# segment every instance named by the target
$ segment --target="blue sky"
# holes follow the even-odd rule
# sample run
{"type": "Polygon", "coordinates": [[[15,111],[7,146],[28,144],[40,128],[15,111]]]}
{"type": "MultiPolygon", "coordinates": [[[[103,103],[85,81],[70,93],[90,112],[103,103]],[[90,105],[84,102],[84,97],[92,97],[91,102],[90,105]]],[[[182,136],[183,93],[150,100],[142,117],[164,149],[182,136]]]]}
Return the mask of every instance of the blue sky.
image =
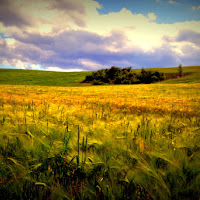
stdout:
{"type": "Polygon", "coordinates": [[[200,20],[200,14],[198,9],[192,9],[193,5],[194,6],[198,7],[200,4],[200,0],[179,0],[175,1],[163,0],[157,0],[159,1],[153,0],[117,0],[119,1],[113,0],[98,0],[99,3],[103,6],[99,11],[100,14],[107,14],[110,12],[118,12],[124,7],[128,9],[134,13],[147,15],[150,11],[151,12],[155,13],[158,18],[157,18],[156,22],[159,23],[172,23],[188,21],[195,20],[200,20]]]}
{"type": "Polygon", "coordinates": [[[1,0],[0,14],[0,68],[13,68],[42,70],[63,71],[73,71],[96,70],[113,66],[125,67],[130,66],[134,68],[165,67],[175,67],[181,64],[185,66],[200,65],[200,0],[111,0],[22,0],[1,0]]]}

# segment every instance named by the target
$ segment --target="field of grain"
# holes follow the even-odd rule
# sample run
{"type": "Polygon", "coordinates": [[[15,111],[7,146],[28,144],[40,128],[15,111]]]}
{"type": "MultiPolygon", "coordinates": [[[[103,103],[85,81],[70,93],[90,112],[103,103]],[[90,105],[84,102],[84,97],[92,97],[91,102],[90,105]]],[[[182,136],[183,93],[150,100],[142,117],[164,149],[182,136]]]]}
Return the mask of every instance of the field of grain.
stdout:
{"type": "Polygon", "coordinates": [[[0,85],[0,199],[199,199],[200,193],[200,84],[167,84],[139,85],[132,85],[76,87],[28,86],[0,85]]]}

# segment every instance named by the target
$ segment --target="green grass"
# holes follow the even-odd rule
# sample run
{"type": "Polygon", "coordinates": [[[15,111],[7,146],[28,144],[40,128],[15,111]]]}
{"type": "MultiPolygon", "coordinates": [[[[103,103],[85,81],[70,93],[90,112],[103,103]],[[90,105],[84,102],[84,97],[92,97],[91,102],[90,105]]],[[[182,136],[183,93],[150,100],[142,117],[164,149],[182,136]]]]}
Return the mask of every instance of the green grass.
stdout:
{"type": "MultiPolygon", "coordinates": [[[[189,75],[179,78],[174,79],[170,79],[160,82],[163,83],[171,84],[186,83],[200,83],[200,66],[186,66],[188,67],[183,67],[183,73],[189,73],[189,75]]],[[[162,73],[169,74],[173,73],[176,74],[178,73],[178,68],[176,67],[172,67],[170,68],[151,68],[148,70],[154,70],[162,73]]],[[[136,73],[140,71],[141,70],[135,69],[134,70],[136,73]]]]}
{"type": "MultiPolygon", "coordinates": [[[[183,73],[200,73],[200,66],[186,66],[188,67],[183,67],[183,73]]],[[[178,72],[178,68],[176,67],[172,67],[170,68],[152,68],[152,70],[154,70],[165,73],[176,73],[178,72]]]]}
{"type": "MultiPolygon", "coordinates": [[[[189,75],[179,78],[173,79],[169,79],[162,82],[163,83],[173,84],[184,83],[200,83],[200,66],[192,66],[188,67],[183,67],[183,73],[190,73],[189,75]]],[[[155,68],[154,70],[165,73],[177,73],[177,68],[155,68]]]]}
{"type": "MultiPolygon", "coordinates": [[[[0,84],[5,85],[31,85],[52,86],[81,86],[86,85],[81,83],[79,82],[83,80],[84,80],[85,76],[89,75],[93,72],[92,71],[76,72],[57,72],[43,71],[31,70],[9,69],[0,69],[0,84]]],[[[171,83],[169,84],[178,83],[200,83],[200,66],[193,66],[189,67],[183,67],[183,73],[191,73],[190,75],[177,79],[172,79],[162,82],[165,83],[171,83]]],[[[152,68],[152,70],[154,70],[165,73],[177,73],[177,70],[178,71],[176,67],[172,68],[152,68]]],[[[140,72],[140,69],[134,69],[135,73],[140,72]]]]}
{"type": "Polygon", "coordinates": [[[81,84],[79,82],[85,78],[85,76],[89,75],[91,72],[60,72],[44,71],[30,70],[10,69],[0,69],[0,84],[4,84],[4,85],[8,84],[13,85],[31,85],[52,86],[76,86],[81,84]]]}
{"type": "Polygon", "coordinates": [[[173,84],[184,83],[200,83],[200,73],[194,73],[190,74],[186,76],[180,78],[174,79],[169,79],[162,82],[163,83],[173,84]]]}

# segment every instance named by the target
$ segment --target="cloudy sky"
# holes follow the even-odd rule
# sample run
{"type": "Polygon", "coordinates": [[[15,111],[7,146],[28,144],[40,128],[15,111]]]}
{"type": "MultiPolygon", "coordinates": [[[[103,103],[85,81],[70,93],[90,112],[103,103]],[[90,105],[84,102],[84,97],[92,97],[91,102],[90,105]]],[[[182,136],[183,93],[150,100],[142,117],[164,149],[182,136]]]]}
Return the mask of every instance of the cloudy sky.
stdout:
{"type": "Polygon", "coordinates": [[[200,0],[0,0],[0,68],[10,68],[33,69],[60,71],[69,71],[96,70],[113,66],[125,67],[130,66],[134,68],[165,67],[175,67],[182,63],[183,66],[200,65],[200,0]]]}

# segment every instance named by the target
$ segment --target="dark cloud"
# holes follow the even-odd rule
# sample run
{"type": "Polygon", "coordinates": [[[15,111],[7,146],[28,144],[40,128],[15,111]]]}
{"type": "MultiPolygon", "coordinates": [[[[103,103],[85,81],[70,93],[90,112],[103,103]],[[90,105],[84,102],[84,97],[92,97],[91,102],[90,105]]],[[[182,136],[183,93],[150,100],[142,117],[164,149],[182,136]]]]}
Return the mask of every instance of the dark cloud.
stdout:
{"type": "Polygon", "coordinates": [[[176,55],[177,60],[185,66],[198,65],[200,64],[200,33],[190,30],[182,29],[184,30],[179,31],[178,35],[174,37],[166,36],[163,37],[163,40],[167,43],[173,47],[176,47],[176,45],[182,45],[178,48],[181,50],[182,54],[180,54],[176,55]],[[188,42],[189,43],[184,43],[184,42],[188,42]],[[193,44],[188,44],[191,43],[193,44]]]}
{"type": "Polygon", "coordinates": [[[9,50],[9,48],[6,43],[4,39],[0,38],[0,60],[1,62],[3,58],[7,58],[12,59],[8,57],[10,56],[9,55],[7,51],[9,50]]]}
{"type": "Polygon", "coordinates": [[[184,30],[180,31],[178,36],[177,36],[175,40],[178,42],[186,41],[189,42],[199,45],[200,45],[200,33],[198,32],[197,32],[190,30],[184,30]]]}
{"type": "Polygon", "coordinates": [[[0,22],[2,22],[6,27],[11,26],[15,26],[21,28],[25,26],[27,26],[31,25],[30,20],[29,20],[20,13],[19,10],[14,3],[14,1],[10,0],[0,0],[0,22]]]}
{"type": "Polygon", "coordinates": [[[165,35],[163,38],[164,41],[169,42],[189,42],[200,46],[200,33],[198,32],[197,32],[190,30],[182,29],[184,30],[179,31],[178,35],[174,37],[172,37],[165,35]]]}
{"type": "Polygon", "coordinates": [[[82,1],[74,0],[48,0],[49,4],[48,8],[51,10],[56,10],[64,12],[64,13],[70,17],[75,24],[82,27],[86,25],[85,22],[84,18],[86,15],[85,7],[84,6],[81,2],[82,1]]]}
{"type": "Polygon", "coordinates": [[[54,9],[61,10],[65,12],[70,12],[68,11],[73,12],[77,12],[84,15],[86,14],[85,9],[83,5],[83,4],[80,3],[80,1],[66,0],[52,0],[48,2],[52,2],[51,3],[49,7],[50,9],[54,9]]]}
{"type": "Polygon", "coordinates": [[[20,28],[32,27],[42,22],[46,24],[56,25],[54,20],[58,20],[57,16],[58,17],[63,19],[63,23],[65,20],[67,25],[68,22],[72,22],[81,27],[85,26],[85,20],[86,12],[84,6],[81,1],[77,0],[56,0],[58,1],[52,0],[29,0],[25,1],[5,0],[0,0],[0,22],[2,22],[5,27],[14,26],[20,28]],[[55,17],[50,20],[45,17],[49,15],[51,17],[53,11],[55,11],[53,15],[55,17]],[[37,9],[40,9],[41,12],[36,15],[33,13],[38,11],[37,9]]]}
{"type": "Polygon", "coordinates": [[[40,47],[40,48],[45,50],[45,49],[47,50],[52,48],[52,44],[54,40],[52,36],[46,36],[46,35],[44,36],[40,34],[33,33],[29,33],[25,31],[22,33],[15,33],[13,36],[13,38],[22,43],[28,45],[32,44],[33,45],[40,47]]]}
{"type": "MultiPolygon", "coordinates": [[[[107,47],[118,48],[122,48],[125,44],[127,40],[123,32],[117,32],[115,31],[111,32],[109,36],[104,37],[94,33],[83,31],[69,31],[60,34],[56,36],[43,36],[39,34],[33,34],[25,32],[22,34],[16,34],[12,37],[17,41],[13,48],[8,45],[3,51],[9,52],[9,56],[10,56],[14,59],[19,59],[24,62],[30,62],[36,64],[41,64],[44,66],[57,66],[63,68],[71,68],[71,66],[77,66],[82,67],[85,69],[91,69],[86,66],[83,66],[79,60],[82,59],[87,59],[99,63],[103,65],[110,64],[114,61],[120,61],[121,57],[116,53],[111,52],[107,47]]],[[[5,60],[8,58],[8,54],[4,55],[5,60]]]]}
{"type": "Polygon", "coordinates": [[[186,66],[193,65],[199,65],[200,63],[200,49],[195,46],[192,46],[187,44],[185,45],[184,45],[181,49],[184,55],[184,56],[181,57],[182,62],[185,63],[186,66]]]}
{"type": "Polygon", "coordinates": [[[107,36],[102,36],[95,33],[84,31],[67,31],[55,36],[48,36],[37,34],[33,34],[25,32],[14,36],[15,40],[17,41],[13,48],[3,42],[5,53],[0,56],[6,60],[18,59],[24,62],[29,62],[35,64],[40,64],[44,67],[56,66],[66,70],[74,67],[89,70],[95,70],[106,66],[109,67],[113,65],[123,67],[130,66],[139,68],[162,67],[169,67],[176,66],[181,63],[184,65],[188,65],[189,61],[194,64],[200,63],[199,50],[191,47],[190,45],[182,49],[184,55],[180,55],[173,50],[173,46],[165,42],[162,47],[156,48],[152,51],[144,51],[135,45],[131,48],[126,48],[128,40],[125,34],[120,31],[113,31],[107,36]],[[87,62],[92,62],[88,65],[87,67],[87,62]],[[95,63],[93,68],[91,63],[95,63]]]}
{"type": "Polygon", "coordinates": [[[82,56],[80,55],[85,56],[84,55],[89,53],[94,54],[101,54],[101,52],[108,52],[108,50],[104,50],[108,47],[112,45],[113,48],[121,48],[126,45],[125,44],[127,40],[127,39],[123,32],[119,32],[113,31],[110,35],[105,37],[103,36],[98,35],[98,34],[85,31],[67,31],[55,36],[45,36],[38,34],[34,34],[26,32],[22,34],[16,34],[12,36],[18,41],[27,45],[33,45],[38,47],[43,50],[52,50],[57,54],[65,56],[77,56],[75,55],[82,56]]]}
{"type": "Polygon", "coordinates": [[[125,64],[122,64],[122,67],[126,67],[127,65],[125,61],[129,61],[130,65],[133,67],[140,68],[144,67],[145,68],[166,67],[176,66],[179,63],[177,57],[176,53],[168,46],[162,46],[162,47],[154,49],[154,51],[149,51],[151,52],[145,51],[140,50],[142,49],[137,48],[133,48],[131,49],[127,52],[120,52],[116,54],[112,54],[112,55],[109,60],[111,64],[114,63],[114,64],[119,62],[124,61],[125,64]]]}

